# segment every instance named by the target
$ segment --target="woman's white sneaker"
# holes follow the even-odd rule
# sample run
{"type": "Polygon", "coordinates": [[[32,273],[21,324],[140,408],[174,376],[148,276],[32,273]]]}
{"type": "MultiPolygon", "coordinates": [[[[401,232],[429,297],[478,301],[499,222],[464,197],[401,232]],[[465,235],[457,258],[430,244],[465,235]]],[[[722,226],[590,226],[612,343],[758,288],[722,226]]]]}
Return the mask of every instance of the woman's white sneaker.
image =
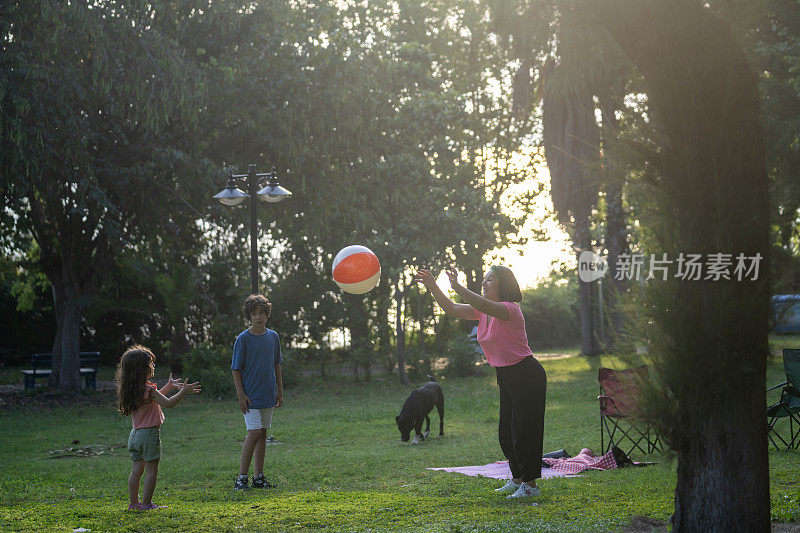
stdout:
{"type": "Polygon", "coordinates": [[[517,491],[522,484],[517,484],[513,482],[510,478],[505,485],[499,488],[495,489],[494,488],[494,492],[503,493],[513,493],[517,491]]]}
{"type": "Polygon", "coordinates": [[[517,498],[536,497],[540,495],[540,490],[536,487],[531,487],[525,483],[521,483],[516,491],[512,494],[507,497],[510,498],[517,498]]]}

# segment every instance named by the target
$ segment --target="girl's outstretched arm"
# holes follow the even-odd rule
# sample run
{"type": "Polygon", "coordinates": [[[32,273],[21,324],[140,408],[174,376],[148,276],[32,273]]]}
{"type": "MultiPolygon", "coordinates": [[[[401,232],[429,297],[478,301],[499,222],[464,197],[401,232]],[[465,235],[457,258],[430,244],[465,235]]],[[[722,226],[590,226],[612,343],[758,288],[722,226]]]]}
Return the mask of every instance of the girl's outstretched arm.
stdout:
{"type": "Polygon", "coordinates": [[[446,314],[462,319],[469,320],[477,320],[474,309],[471,305],[458,303],[453,302],[437,285],[433,276],[429,271],[422,269],[415,274],[415,281],[421,283],[426,286],[438,304],[446,314]]]}
{"type": "Polygon", "coordinates": [[[174,379],[170,372],[168,380],[164,386],[158,390],[165,396],[180,385],[180,378],[174,379]]]}
{"type": "Polygon", "coordinates": [[[458,281],[456,271],[449,270],[447,273],[451,286],[456,293],[475,309],[488,315],[504,320],[509,319],[509,312],[507,307],[499,302],[487,299],[463,286],[458,281]]]}
{"type": "Polygon", "coordinates": [[[188,393],[199,393],[201,389],[200,388],[199,382],[189,383],[187,378],[183,383],[179,383],[180,391],[176,394],[168,398],[165,396],[157,389],[152,389],[152,397],[154,401],[163,407],[167,408],[171,408],[178,404],[188,393]]]}

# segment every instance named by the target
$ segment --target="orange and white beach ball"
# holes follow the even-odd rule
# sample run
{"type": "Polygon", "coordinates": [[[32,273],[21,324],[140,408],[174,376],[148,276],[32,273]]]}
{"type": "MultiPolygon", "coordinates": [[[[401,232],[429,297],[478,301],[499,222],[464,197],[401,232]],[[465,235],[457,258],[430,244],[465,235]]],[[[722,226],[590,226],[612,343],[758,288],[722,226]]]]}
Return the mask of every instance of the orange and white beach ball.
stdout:
{"type": "Polygon", "coordinates": [[[340,288],[346,292],[353,294],[364,294],[376,286],[379,280],[381,270],[378,258],[371,250],[364,246],[358,245],[352,245],[344,248],[334,257],[332,268],[333,279],[340,288]]]}

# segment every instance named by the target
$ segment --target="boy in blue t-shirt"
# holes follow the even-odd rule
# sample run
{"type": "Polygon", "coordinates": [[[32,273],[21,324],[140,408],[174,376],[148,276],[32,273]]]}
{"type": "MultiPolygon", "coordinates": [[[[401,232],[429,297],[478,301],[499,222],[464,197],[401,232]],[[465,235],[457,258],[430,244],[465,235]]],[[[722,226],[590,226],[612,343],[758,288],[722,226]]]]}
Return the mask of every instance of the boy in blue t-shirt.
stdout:
{"type": "Polygon", "coordinates": [[[251,322],[251,327],[239,334],[234,344],[231,368],[240,408],[244,416],[247,432],[242,450],[239,475],[235,482],[235,489],[246,489],[248,485],[248,473],[251,460],[255,454],[254,476],[252,486],[256,488],[267,488],[275,486],[265,479],[263,471],[266,443],[266,430],[270,428],[273,409],[283,404],[283,389],[281,369],[281,354],[279,337],[275,331],[266,328],[266,323],[271,311],[271,303],[262,294],[253,294],[246,298],[243,305],[243,313],[251,322]]]}

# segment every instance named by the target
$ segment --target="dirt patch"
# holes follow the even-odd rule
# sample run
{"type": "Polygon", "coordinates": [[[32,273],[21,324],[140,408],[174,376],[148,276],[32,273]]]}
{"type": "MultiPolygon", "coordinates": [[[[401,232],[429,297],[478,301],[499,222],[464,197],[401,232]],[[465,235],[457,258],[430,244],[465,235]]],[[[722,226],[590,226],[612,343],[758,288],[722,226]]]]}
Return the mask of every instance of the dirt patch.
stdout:
{"type": "MultiPolygon", "coordinates": [[[[630,523],[619,531],[623,533],[665,533],[669,531],[669,526],[668,522],[641,515],[632,517],[630,523]]],[[[771,522],[771,533],[796,533],[800,532],[800,523],[791,523],[771,522]]]]}
{"type": "Polygon", "coordinates": [[[27,391],[20,385],[7,385],[0,387],[0,409],[55,408],[78,406],[91,406],[96,405],[107,406],[113,409],[116,404],[116,393],[113,382],[98,382],[98,389],[94,391],[88,391],[77,393],[67,393],[49,390],[43,387],[38,387],[33,391],[27,391]]]}
{"type": "Polygon", "coordinates": [[[788,523],[772,522],[771,527],[771,533],[795,533],[800,532],[800,523],[788,523]]]}
{"type": "Polygon", "coordinates": [[[50,459],[56,459],[76,457],[80,457],[84,458],[101,456],[112,452],[117,449],[127,449],[127,444],[115,444],[109,445],[99,444],[97,445],[85,445],[81,447],[74,446],[61,450],[49,450],[48,453],[50,459]]]}
{"type": "Polygon", "coordinates": [[[621,529],[621,533],[645,533],[656,532],[660,533],[668,531],[668,522],[667,522],[642,515],[632,517],[630,523],[621,529]]]}

